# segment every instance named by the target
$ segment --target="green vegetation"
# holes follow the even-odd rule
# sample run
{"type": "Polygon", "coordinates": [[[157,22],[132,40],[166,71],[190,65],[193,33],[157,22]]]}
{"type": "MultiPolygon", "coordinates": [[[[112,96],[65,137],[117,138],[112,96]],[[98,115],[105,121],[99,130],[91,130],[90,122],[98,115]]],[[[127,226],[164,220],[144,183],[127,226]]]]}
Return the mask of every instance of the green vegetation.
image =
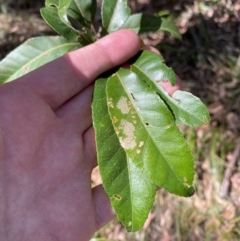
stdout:
{"type": "MultiPolygon", "coordinates": [[[[240,94],[239,54],[240,50],[239,31],[239,1],[207,1],[201,0],[197,1],[183,0],[177,1],[171,0],[169,1],[140,1],[129,1],[133,12],[143,11],[147,13],[160,11],[164,15],[174,20],[182,35],[182,42],[177,41],[168,35],[152,33],[142,34],[142,38],[146,44],[155,45],[157,44],[166,61],[167,65],[172,67],[182,80],[183,89],[192,92],[203,100],[208,106],[212,119],[211,123],[199,128],[184,128],[183,130],[194,156],[196,171],[195,181],[196,193],[191,199],[184,199],[168,194],[163,190],[159,190],[155,202],[154,207],[143,229],[135,233],[127,233],[116,220],[105,227],[96,234],[96,240],[169,240],[173,241],[216,240],[222,241],[226,240],[235,241],[240,240],[240,221],[239,158],[238,153],[235,165],[231,167],[229,163],[234,160],[234,152],[238,148],[240,129],[240,94]],[[219,195],[226,172],[230,167],[232,175],[227,179],[230,187],[224,198],[219,195]]],[[[17,12],[9,5],[0,15],[1,26],[0,33],[0,59],[13,48],[31,36],[45,34],[50,32],[48,26],[44,24],[36,14],[40,10],[35,8],[31,15],[20,8],[17,12]]]]}

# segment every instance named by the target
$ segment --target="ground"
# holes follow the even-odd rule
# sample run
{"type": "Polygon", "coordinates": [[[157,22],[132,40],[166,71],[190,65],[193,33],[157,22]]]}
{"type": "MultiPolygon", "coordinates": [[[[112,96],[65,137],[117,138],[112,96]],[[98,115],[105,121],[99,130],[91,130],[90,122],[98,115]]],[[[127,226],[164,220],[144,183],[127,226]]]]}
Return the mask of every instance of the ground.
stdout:
{"type": "MultiPolygon", "coordinates": [[[[160,1],[154,0],[130,0],[129,4],[134,12],[142,12],[167,14],[178,27],[182,35],[183,41],[175,40],[168,34],[149,33],[142,36],[145,44],[154,45],[160,50],[168,65],[172,67],[181,79],[183,84],[183,89],[191,92],[201,98],[208,108],[212,119],[210,124],[197,128],[187,128],[182,129],[193,152],[197,174],[195,180],[196,194],[190,198],[179,198],[162,190],[158,191],[153,209],[141,231],[134,233],[127,233],[120,223],[116,219],[111,223],[95,234],[96,239],[103,240],[179,241],[210,240],[222,241],[227,240],[240,240],[240,155],[240,37],[240,1],[226,0],[200,0],[196,1],[180,0],[164,0],[160,1]]],[[[54,34],[40,17],[39,10],[44,1],[34,1],[20,0],[17,4],[10,0],[0,3],[0,60],[13,49],[30,37],[34,36],[54,34]]],[[[93,178],[97,179],[95,174],[93,178]]]]}

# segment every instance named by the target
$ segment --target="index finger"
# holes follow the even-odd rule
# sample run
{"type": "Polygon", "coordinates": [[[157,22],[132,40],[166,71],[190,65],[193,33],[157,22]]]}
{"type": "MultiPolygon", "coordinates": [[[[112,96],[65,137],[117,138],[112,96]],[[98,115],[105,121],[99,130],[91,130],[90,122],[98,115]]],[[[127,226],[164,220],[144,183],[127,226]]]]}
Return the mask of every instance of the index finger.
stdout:
{"type": "Polygon", "coordinates": [[[30,87],[45,101],[49,104],[52,109],[56,109],[79,92],[92,83],[94,79],[102,73],[125,62],[126,61],[137,53],[141,47],[140,40],[136,34],[129,30],[120,30],[105,37],[88,46],[72,52],[39,68],[20,78],[16,81],[24,83],[30,87]]]}

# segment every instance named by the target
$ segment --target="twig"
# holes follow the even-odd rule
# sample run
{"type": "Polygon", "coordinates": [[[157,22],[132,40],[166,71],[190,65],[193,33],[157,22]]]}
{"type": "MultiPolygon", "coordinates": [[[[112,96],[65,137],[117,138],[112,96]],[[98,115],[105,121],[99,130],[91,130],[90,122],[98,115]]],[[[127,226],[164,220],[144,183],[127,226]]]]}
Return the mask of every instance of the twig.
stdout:
{"type": "Polygon", "coordinates": [[[227,196],[230,184],[230,179],[232,175],[233,169],[236,164],[237,161],[240,154],[240,143],[239,141],[233,153],[232,159],[230,160],[229,164],[226,169],[225,172],[224,178],[220,188],[220,195],[223,199],[224,198],[227,196]]]}

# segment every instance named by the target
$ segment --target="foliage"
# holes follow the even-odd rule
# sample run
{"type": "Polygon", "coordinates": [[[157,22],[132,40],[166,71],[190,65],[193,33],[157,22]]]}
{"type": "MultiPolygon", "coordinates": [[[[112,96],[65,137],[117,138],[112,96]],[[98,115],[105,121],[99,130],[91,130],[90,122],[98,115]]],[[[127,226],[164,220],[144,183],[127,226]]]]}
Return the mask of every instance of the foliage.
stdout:
{"type": "MultiPolygon", "coordinates": [[[[195,126],[207,123],[210,119],[206,108],[198,98],[187,92],[177,91],[170,97],[161,86],[160,82],[170,81],[173,86],[176,81],[176,76],[172,69],[166,66],[162,57],[150,51],[144,51],[135,57],[136,61],[131,64],[130,70],[120,69],[113,75],[98,79],[95,84],[92,107],[93,113],[93,123],[96,134],[98,161],[104,187],[117,214],[119,219],[129,231],[135,231],[141,228],[152,206],[157,186],[161,187],[174,194],[187,197],[193,194],[194,165],[190,150],[176,124],[183,124],[191,126],[195,126]]],[[[94,17],[97,5],[95,0],[46,0],[45,7],[41,9],[42,18],[62,37],[39,37],[27,42],[8,55],[0,64],[1,72],[0,76],[3,82],[10,81],[76,48],[85,46],[95,41],[98,35],[103,36],[120,29],[127,28],[139,33],[154,31],[167,31],[175,37],[181,39],[180,35],[177,29],[169,20],[158,15],[135,14],[131,15],[130,9],[127,5],[127,0],[103,0],[101,12],[102,20],[102,31],[96,31],[94,24],[94,17]],[[46,42],[46,46],[42,44],[42,40],[46,42]]]]}

